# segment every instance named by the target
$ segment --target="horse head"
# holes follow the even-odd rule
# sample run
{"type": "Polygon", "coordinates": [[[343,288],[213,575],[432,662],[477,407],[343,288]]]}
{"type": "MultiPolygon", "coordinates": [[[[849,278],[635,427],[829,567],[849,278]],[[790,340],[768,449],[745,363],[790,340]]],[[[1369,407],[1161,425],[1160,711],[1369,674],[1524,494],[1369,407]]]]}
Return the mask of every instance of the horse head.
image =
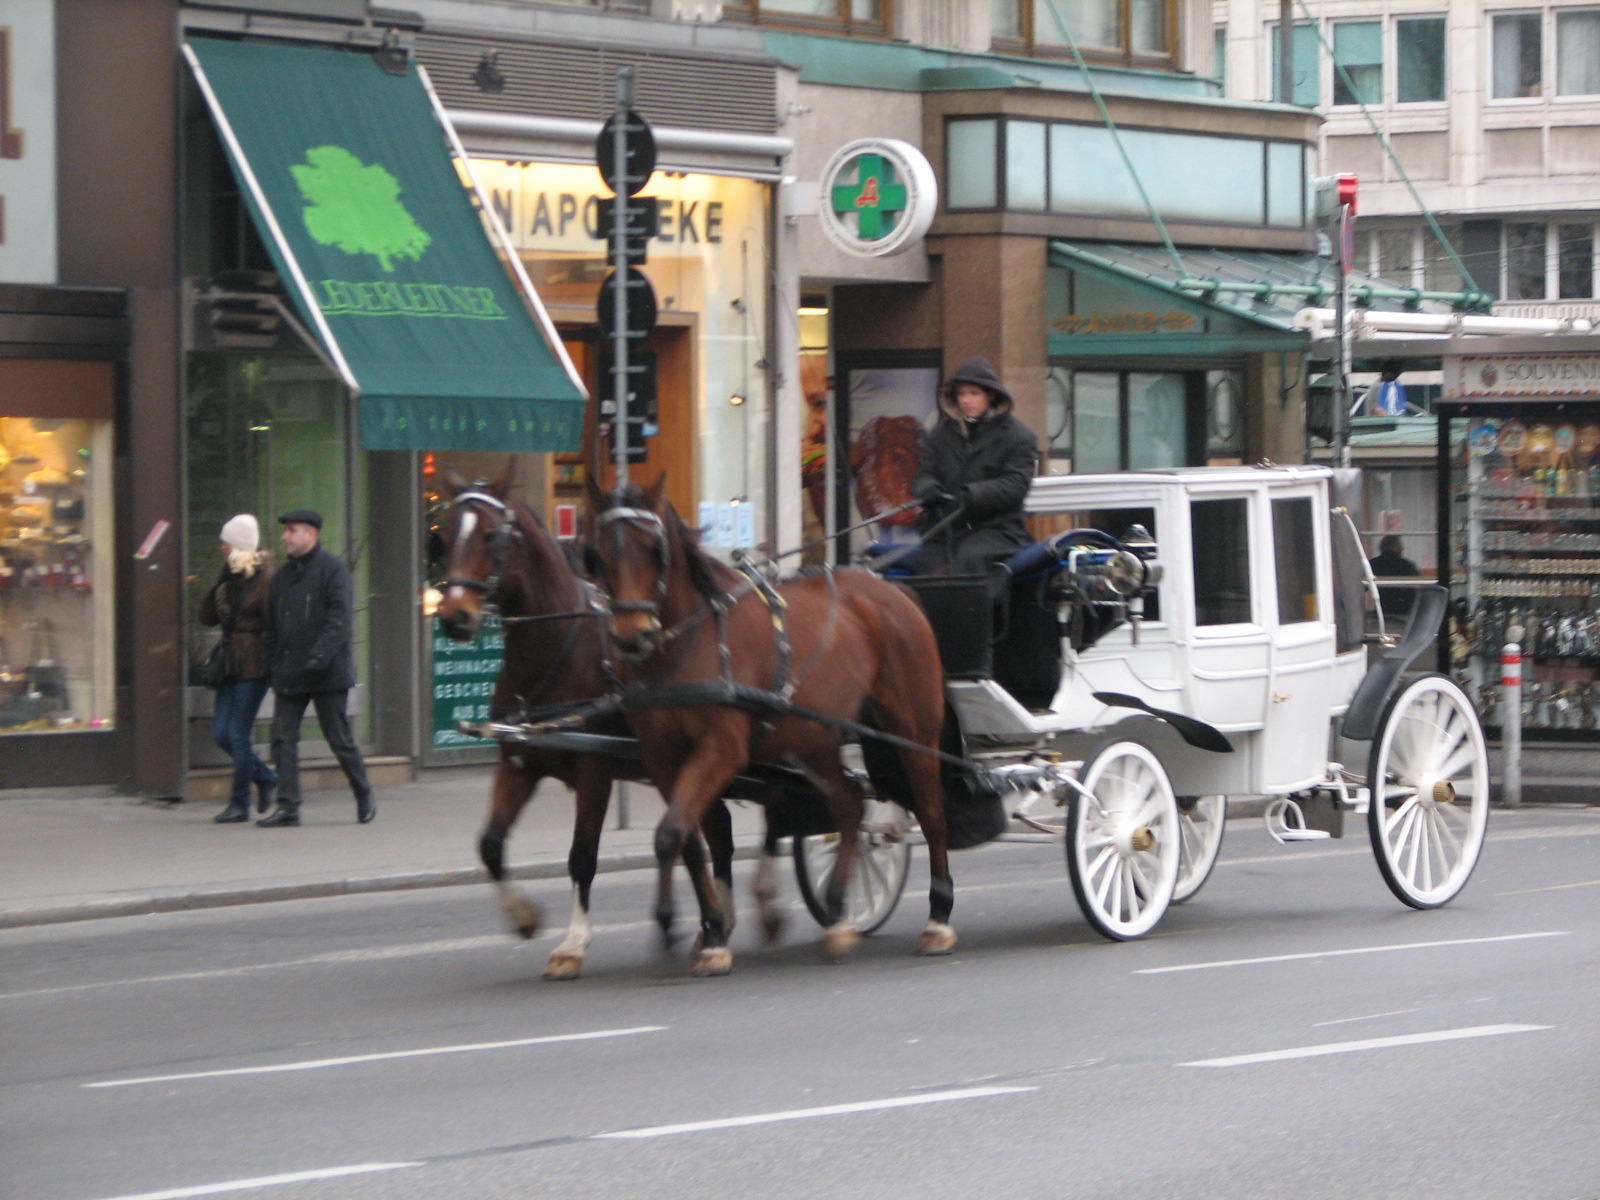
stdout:
{"type": "Polygon", "coordinates": [[[589,569],[609,596],[611,637],[621,655],[634,662],[645,659],[662,647],[664,613],[674,558],[673,546],[682,525],[664,496],[665,472],[649,489],[633,484],[609,494],[589,480],[589,569]]]}
{"type": "Polygon", "coordinates": [[[510,497],[515,475],[515,458],[495,481],[468,484],[454,468],[444,467],[441,483],[452,502],[445,523],[449,549],[446,577],[442,582],[443,599],[437,611],[440,628],[452,641],[469,642],[477,636],[489,604],[503,599],[512,544],[523,539],[510,497]]]}

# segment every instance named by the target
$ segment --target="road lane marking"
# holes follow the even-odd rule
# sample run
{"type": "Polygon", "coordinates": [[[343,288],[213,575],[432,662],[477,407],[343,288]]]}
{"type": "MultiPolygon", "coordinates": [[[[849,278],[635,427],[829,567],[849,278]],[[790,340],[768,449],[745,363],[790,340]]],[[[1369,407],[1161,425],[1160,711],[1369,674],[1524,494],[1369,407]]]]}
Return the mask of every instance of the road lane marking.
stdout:
{"type": "Polygon", "coordinates": [[[1570,935],[1570,931],[1544,931],[1520,934],[1458,939],[1316,951],[1248,958],[1214,961],[1138,969],[1130,973],[1137,975],[1153,975],[1344,956],[1467,945],[1478,945],[1570,935]]]}
{"type": "Polygon", "coordinates": [[[1554,1027],[1545,1025],[1498,1024],[1416,1034],[1334,1043],[1194,1061],[1175,1064],[1186,1067],[1228,1067],[1307,1058],[1438,1042],[1469,1039],[1546,1030],[1554,1027]]]}
{"type": "Polygon", "coordinates": [[[279,1064],[90,1082],[81,1084],[83,1088],[98,1089],[214,1078],[311,1070],[381,1061],[613,1038],[667,1030],[662,1026],[644,1026],[466,1044],[310,1060],[279,1064]]]}
{"type": "Polygon", "coordinates": [[[764,1113],[678,1124],[638,1128],[591,1135],[591,1140],[608,1139],[647,1139],[681,1134],[842,1115],[1037,1091],[1034,1086],[989,1086],[928,1093],[912,1096],[764,1113]]]}
{"type": "Polygon", "coordinates": [[[1590,880],[1542,887],[1501,892],[1492,894],[1496,897],[1522,895],[1584,887],[1600,886],[1600,880],[1590,880]]]}
{"type": "Polygon", "coordinates": [[[422,1162],[400,1162],[360,1164],[342,1167],[327,1168],[185,1187],[113,1197],[107,1200],[179,1200],[190,1197],[198,1197],[356,1175],[404,1169],[426,1165],[422,1162]]]}

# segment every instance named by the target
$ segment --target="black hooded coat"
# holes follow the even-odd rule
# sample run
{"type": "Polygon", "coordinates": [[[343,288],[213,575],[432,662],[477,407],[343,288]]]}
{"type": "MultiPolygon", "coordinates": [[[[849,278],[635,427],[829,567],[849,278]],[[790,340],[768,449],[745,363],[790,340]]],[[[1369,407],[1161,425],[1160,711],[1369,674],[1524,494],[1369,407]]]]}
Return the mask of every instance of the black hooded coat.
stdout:
{"type": "MultiPolygon", "coordinates": [[[[981,573],[990,564],[1029,544],[1022,505],[1037,468],[1037,441],[1033,432],[1013,415],[1013,401],[988,360],[978,356],[964,362],[942,388],[939,401],[943,416],[924,440],[920,468],[913,482],[913,496],[927,503],[944,493],[965,510],[948,527],[925,542],[918,559],[918,573],[927,574],[948,566],[951,574],[981,573]],[[988,413],[970,423],[962,414],[954,396],[960,384],[976,384],[992,395],[988,413]]],[[[926,504],[920,526],[924,533],[951,510],[952,505],[926,504]]]]}

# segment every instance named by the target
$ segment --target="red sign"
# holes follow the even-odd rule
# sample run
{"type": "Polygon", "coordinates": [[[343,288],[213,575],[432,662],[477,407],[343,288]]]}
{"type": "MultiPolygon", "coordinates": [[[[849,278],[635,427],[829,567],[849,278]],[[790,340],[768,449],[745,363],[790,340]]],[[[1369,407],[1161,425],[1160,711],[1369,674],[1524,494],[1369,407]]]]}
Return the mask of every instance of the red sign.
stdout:
{"type": "Polygon", "coordinates": [[[577,535],[577,513],[576,506],[571,504],[560,504],[555,507],[555,532],[558,539],[565,540],[574,539],[577,535]]]}

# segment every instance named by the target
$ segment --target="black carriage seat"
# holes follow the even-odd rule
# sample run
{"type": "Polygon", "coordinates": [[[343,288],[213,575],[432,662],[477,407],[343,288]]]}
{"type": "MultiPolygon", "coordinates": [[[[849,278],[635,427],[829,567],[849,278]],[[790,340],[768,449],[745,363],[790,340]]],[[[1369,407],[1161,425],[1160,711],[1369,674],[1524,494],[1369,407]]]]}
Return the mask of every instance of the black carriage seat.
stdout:
{"type": "Polygon", "coordinates": [[[1036,713],[1050,710],[1063,675],[1061,644],[1064,631],[1060,617],[1063,589],[1059,576],[1071,547],[1066,540],[1068,535],[1058,534],[1017,551],[1003,565],[1008,578],[1004,611],[992,651],[993,678],[1023,706],[1036,713]]]}

